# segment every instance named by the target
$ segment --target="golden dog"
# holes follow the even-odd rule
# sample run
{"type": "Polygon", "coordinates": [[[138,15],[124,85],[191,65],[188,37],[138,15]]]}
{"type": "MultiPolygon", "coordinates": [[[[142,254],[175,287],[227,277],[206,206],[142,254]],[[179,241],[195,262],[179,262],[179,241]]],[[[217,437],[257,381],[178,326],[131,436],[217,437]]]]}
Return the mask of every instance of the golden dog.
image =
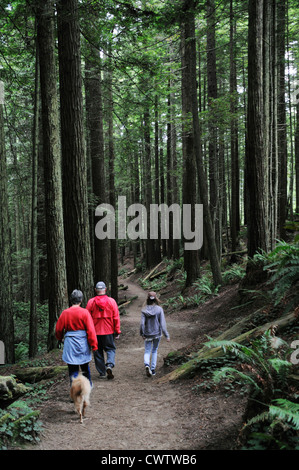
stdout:
{"type": "Polygon", "coordinates": [[[80,423],[83,423],[83,418],[85,414],[85,410],[88,405],[90,405],[89,399],[91,391],[91,387],[90,382],[87,378],[83,376],[80,371],[79,376],[73,379],[70,391],[70,396],[74,403],[76,412],[80,415],[80,423]]]}

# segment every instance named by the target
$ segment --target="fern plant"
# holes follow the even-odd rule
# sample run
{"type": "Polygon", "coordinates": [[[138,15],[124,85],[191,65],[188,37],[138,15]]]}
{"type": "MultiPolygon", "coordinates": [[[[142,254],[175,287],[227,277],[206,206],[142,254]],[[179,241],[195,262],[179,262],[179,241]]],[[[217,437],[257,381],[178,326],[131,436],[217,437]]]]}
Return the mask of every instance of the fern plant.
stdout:
{"type": "MultiPolygon", "coordinates": [[[[272,272],[272,274],[269,282],[274,284],[273,293],[275,300],[275,305],[279,304],[284,297],[290,292],[299,281],[299,241],[293,244],[290,244],[284,241],[280,241],[276,247],[268,256],[270,263],[264,268],[272,272]]],[[[286,306],[286,311],[288,311],[299,303],[299,291],[286,306]]]]}
{"type": "Polygon", "coordinates": [[[263,432],[252,432],[246,448],[254,446],[255,448],[264,449],[270,446],[281,450],[284,449],[298,449],[299,447],[298,439],[299,423],[299,404],[290,401],[285,399],[277,399],[272,401],[267,410],[255,416],[245,424],[243,430],[247,428],[253,428],[257,425],[263,426],[262,427],[263,432]]]}
{"type": "Polygon", "coordinates": [[[214,382],[219,383],[222,379],[234,381],[237,377],[243,385],[249,386],[249,399],[245,419],[248,420],[243,428],[250,428],[255,425],[260,425],[260,430],[265,431],[251,434],[249,446],[257,448],[271,447],[276,448],[284,448],[288,445],[293,446],[293,441],[299,426],[299,405],[281,397],[288,396],[289,391],[287,378],[293,365],[288,361],[284,359],[284,353],[287,357],[288,346],[282,339],[272,336],[270,331],[266,331],[261,337],[256,339],[248,346],[232,341],[222,341],[212,340],[205,344],[209,347],[222,347],[225,353],[229,353],[238,360],[236,365],[222,367],[214,372],[213,376],[214,382]],[[285,444],[284,440],[285,436],[290,444],[285,444]]]}
{"type": "MultiPolygon", "coordinates": [[[[280,390],[286,386],[286,378],[292,366],[290,362],[284,359],[279,356],[279,351],[273,347],[273,338],[269,330],[260,337],[256,339],[248,346],[232,341],[226,340],[222,341],[214,340],[208,342],[205,346],[212,347],[221,347],[225,353],[229,352],[238,359],[238,366],[234,367],[224,367],[214,373],[214,381],[219,383],[223,379],[232,379],[237,377],[245,384],[249,385],[252,397],[257,398],[265,403],[269,403],[274,397],[277,390],[280,390]]],[[[286,344],[280,340],[281,347],[286,344]]]]}

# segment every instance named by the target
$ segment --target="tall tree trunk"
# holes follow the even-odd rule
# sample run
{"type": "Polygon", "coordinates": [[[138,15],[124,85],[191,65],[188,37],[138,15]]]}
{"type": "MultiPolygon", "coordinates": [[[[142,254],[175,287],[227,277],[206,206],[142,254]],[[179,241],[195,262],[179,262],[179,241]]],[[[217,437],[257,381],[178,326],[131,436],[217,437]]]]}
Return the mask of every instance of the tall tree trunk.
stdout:
{"type": "MultiPolygon", "coordinates": [[[[158,97],[156,94],[155,99],[155,182],[154,186],[155,198],[155,203],[160,205],[160,163],[159,140],[159,112],[158,101],[158,97]]],[[[158,224],[158,238],[156,242],[156,250],[160,261],[161,259],[161,217],[159,217],[158,224]]]]}
{"type": "Polygon", "coordinates": [[[151,153],[150,130],[150,111],[147,106],[144,113],[144,142],[145,164],[145,177],[144,181],[145,189],[146,206],[147,214],[147,227],[146,250],[146,263],[149,268],[157,265],[160,259],[160,253],[156,250],[155,240],[151,238],[150,233],[150,227],[151,223],[150,216],[150,207],[152,203],[152,194],[151,175],[152,171],[151,166],[151,153]]]}
{"type": "Polygon", "coordinates": [[[298,91],[296,105],[296,119],[295,140],[295,164],[296,184],[296,213],[299,214],[299,91],[297,90],[298,91]]]}
{"type": "MultiPolygon", "coordinates": [[[[107,185],[105,173],[104,144],[103,117],[102,92],[102,82],[99,52],[94,48],[90,46],[89,55],[86,61],[86,96],[87,118],[89,137],[89,148],[91,164],[91,182],[93,193],[95,200],[95,205],[99,205],[107,202],[107,193],[106,189],[107,185]]],[[[109,283],[109,240],[106,238],[102,240],[95,237],[94,242],[94,284],[100,280],[109,283]]],[[[92,224],[92,236],[94,236],[94,230],[95,222],[93,219],[92,224]]]]}
{"type": "Polygon", "coordinates": [[[43,143],[43,158],[45,193],[46,228],[47,250],[49,302],[48,350],[54,349],[56,344],[55,335],[55,324],[62,310],[68,306],[64,232],[62,192],[61,160],[60,143],[58,97],[56,82],[57,77],[56,70],[54,24],[54,8],[52,0],[41,0],[38,6],[37,15],[37,33],[39,52],[42,117],[43,143]]]}
{"type": "Polygon", "coordinates": [[[9,222],[8,201],[7,178],[4,125],[3,111],[4,105],[4,89],[3,82],[0,82],[0,205],[1,209],[0,224],[0,313],[0,341],[3,341],[5,357],[3,358],[5,363],[14,363],[15,359],[14,350],[14,324],[13,317],[12,294],[11,260],[10,241],[10,231],[9,222]]]}
{"type": "Polygon", "coordinates": [[[66,0],[57,4],[58,20],[58,40],[60,83],[61,120],[62,158],[63,178],[63,197],[65,238],[68,287],[69,291],[77,288],[83,291],[84,304],[93,293],[93,279],[88,211],[86,158],[84,145],[83,122],[83,110],[80,41],[80,32],[78,16],[79,5],[77,0],[66,0]]]}
{"type": "MultiPolygon", "coordinates": [[[[202,153],[200,134],[200,128],[198,112],[197,90],[196,51],[195,25],[194,14],[194,1],[188,2],[189,9],[186,13],[185,20],[183,27],[183,50],[182,77],[183,87],[182,91],[183,105],[183,117],[192,116],[192,128],[188,130],[187,138],[192,138],[193,151],[190,149],[186,157],[191,159],[190,171],[194,173],[188,173],[192,181],[193,174],[197,171],[193,163],[193,158],[196,157],[199,185],[201,203],[203,204],[203,212],[204,226],[209,252],[210,261],[214,284],[218,285],[222,284],[222,279],[220,266],[211,216],[209,207],[207,178],[205,172],[202,153]]],[[[193,256],[193,261],[191,257],[190,262],[194,264],[191,269],[191,274],[198,277],[199,267],[198,252],[189,251],[193,256]]],[[[192,182],[191,196],[195,194],[194,191],[195,186],[192,182]]],[[[195,201],[191,199],[191,204],[195,201]]]]}
{"type": "MultiPolygon", "coordinates": [[[[114,142],[113,110],[114,103],[113,101],[112,76],[111,51],[111,45],[109,45],[108,69],[106,81],[107,87],[107,103],[106,101],[107,109],[108,133],[108,139],[109,183],[109,202],[116,212],[116,200],[114,166],[115,161],[114,142]]],[[[110,240],[110,279],[111,295],[117,303],[118,299],[118,245],[116,237],[110,240]]]]}
{"type": "MultiPolygon", "coordinates": [[[[231,215],[230,219],[231,235],[231,244],[232,242],[231,250],[234,254],[237,248],[237,240],[240,227],[240,190],[239,165],[238,142],[238,123],[236,115],[237,109],[237,82],[236,69],[235,42],[236,22],[234,17],[233,0],[230,0],[230,101],[231,123],[231,204],[231,215]]],[[[231,261],[235,263],[236,259],[233,254],[231,261]]]]}
{"type": "Polygon", "coordinates": [[[285,0],[277,0],[277,27],[278,69],[278,152],[279,164],[278,168],[279,182],[279,196],[278,200],[279,204],[279,217],[278,221],[279,225],[279,235],[280,239],[285,239],[286,235],[285,225],[287,216],[287,147],[286,124],[286,109],[285,94],[286,90],[285,85],[285,40],[286,18],[285,0]]]}
{"type": "MultiPolygon", "coordinates": [[[[169,208],[173,203],[178,201],[173,201],[173,147],[172,140],[173,138],[172,125],[171,100],[170,87],[170,78],[168,81],[167,113],[167,120],[168,118],[167,127],[167,204],[169,208]]],[[[167,243],[167,255],[170,260],[173,256],[173,215],[170,211],[169,218],[169,237],[167,243]]]]}
{"type": "Polygon", "coordinates": [[[212,221],[215,232],[215,238],[219,255],[220,255],[220,241],[219,210],[219,168],[217,142],[216,108],[215,101],[217,98],[217,80],[216,57],[216,46],[215,31],[216,29],[215,0],[207,0],[207,84],[209,116],[209,131],[208,129],[209,139],[208,149],[209,155],[209,180],[210,202],[210,209],[212,221]]]}
{"type": "Polygon", "coordinates": [[[276,0],[271,0],[271,8],[270,45],[271,49],[270,58],[270,66],[271,70],[270,77],[270,130],[271,128],[270,142],[271,146],[269,156],[269,222],[270,250],[274,249],[275,241],[277,237],[278,221],[278,147],[277,124],[277,93],[278,89],[277,84],[278,75],[277,70],[277,38],[276,31],[277,27],[276,10],[276,0]]]}
{"type": "Polygon", "coordinates": [[[246,181],[247,201],[248,207],[247,211],[248,237],[248,254],[251,259],[258,250],[263,250],[267,251],[268,245],[266,220],[265,193],[267,189],[264,184],[264,178],[266,170],[266,162],[264,145],[263,106],[263,36],[263,1],[259,0],[249,0],[248,60],[248,113],[247,126],[246,181]]]}
{"type": "MultiPolygon", "coordinates": [[[[160,129],[159,136],[159,142],[160,146],[159,155],[160,162],[159,160],[160,172],[160,202],[161,204],[166,203],[165,196],[165,182],[164,165],[163,144],[163,133],[162,129],[160,129]]],[[[161,241],[162,249],[162,256],[167,256],[167,241],[164,237],[161,241]]],[[[163,221],[161,219],[161,225],[163,221]]]]}
{"type": "Polygon", "coordinates": [[[33,133],[32,166],[32,185],[31,208],[31,258],[30,291],[30,317],[29,340],[29,357],[35,357],[37,352],[37,324],[38,326],[37,311],[38,283],[37,284],[38,272],[37,239],[37,215],[38,165],[39,128],[40,96],[40,89],[39,56],[38,45],[36,40],[36,52],[35,75],[34,111],[33,133]]]}

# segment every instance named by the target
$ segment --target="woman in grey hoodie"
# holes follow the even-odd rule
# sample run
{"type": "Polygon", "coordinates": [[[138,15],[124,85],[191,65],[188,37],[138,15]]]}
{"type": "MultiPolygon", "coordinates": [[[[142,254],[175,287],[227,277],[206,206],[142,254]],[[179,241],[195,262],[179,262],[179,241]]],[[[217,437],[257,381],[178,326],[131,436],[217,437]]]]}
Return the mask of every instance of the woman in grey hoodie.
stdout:
{"type": "Polygon", "coordinates": [[[157,360],[158,348],[163,333],[167,341],[170,341],[170,337],[168,333],[163,309],[160,305],[155,292],[149,292],[147,298],[145,308],[144,306],[141,313],[140,334],[145,341],[144,362],[147,376],[150,377],[155,374],[157,360]]]}

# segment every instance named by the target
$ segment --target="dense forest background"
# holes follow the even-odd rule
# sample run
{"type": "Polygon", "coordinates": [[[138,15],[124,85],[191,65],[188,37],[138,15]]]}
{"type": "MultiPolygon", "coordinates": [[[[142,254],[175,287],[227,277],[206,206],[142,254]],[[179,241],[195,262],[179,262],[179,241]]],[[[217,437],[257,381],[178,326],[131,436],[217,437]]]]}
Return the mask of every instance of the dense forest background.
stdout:
{"type": "Polygon", "coordinates": [[[7,362],[14,362],[14,324],[24,302],[30,305],[29,356],[34,357],[38,351],[37,328],[40,312],[37,305],[45,305],[49,319],[48,348],[54,348],[54,326],[58,315],[68,304],[68,295],[75,288],[82,289],[86,301],[92,295],[95,282],[102,279],[108,284],[110,294],[117,299],[117,280],[119,257],[128,252],[134,253],[135,266],[143,264],[148,268],[156,266],[162,258],[178,259],[183,257],[186,287],[201,277],[201,262],[209,260],[215,286],[222,284],[221,255],[226,252],[233,264],[239,251],[248,251],[247,276],[255,276],[256,263],[250,263],[256,253],[273,249],[277,240],[285,240],[287,223],[295,223],[299,210],[298,0],[191,0],[137,1],[19,0],[9,3],[0,0],[0,78],[2,82],[0,124],[0,226],[1,236],[0,259],[0,339],[4,340],[7,362]],[[95,211],[98,204],[105,203],[117,208],[118,196],[126,196],[128,205],[140,203],[148,207],[153,203],[203,205],[204,221],[204,242],[201,250],[184,250],[184,240],[164,239],[159,238],[100,240],[95,235],[95,227],[99,219],[95,211]]]}

